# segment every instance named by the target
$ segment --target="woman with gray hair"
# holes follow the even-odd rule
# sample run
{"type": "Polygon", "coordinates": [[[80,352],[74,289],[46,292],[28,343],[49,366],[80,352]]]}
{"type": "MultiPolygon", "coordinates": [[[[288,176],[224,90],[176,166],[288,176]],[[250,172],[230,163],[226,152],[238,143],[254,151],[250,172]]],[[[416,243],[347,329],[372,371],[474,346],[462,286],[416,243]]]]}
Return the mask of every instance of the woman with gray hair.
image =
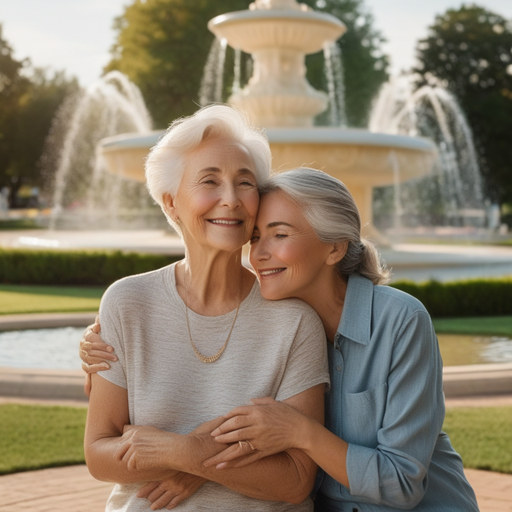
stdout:
{"type": "MultiPolygon", "coordinates": [[[[102,338],[114,349],[117,359],[107,371],[93,375],[85,437],[86,462],[93,477],[117,483],[107,503],[106,511],[146,511],[179,505],[181,510],[265,511],[312,510],[313,504],[308,496],[314,484],[317,466],[303,451],[293,449],[273,455],[245,468],[220,472],[201,463],[227,446],[217,443],[209,434],[222,420],[210,421],[257,396],[271,396],[322,423],[324,385],[329,382],[323,326],[315,312],[302,301],[289,300],[274,304],[261,296],[255,275],[241,265],[241,250],[252,234],[259,201],[258,189],[269,176],[270,152],[266,138],[237,110],[221,105],[204,108],[191,117],[175,121],[147,158],[146,174],[149,191],[184,240],[185,259],[159,270],[123,279],[111,285],[102,298],[100,313],[102,338]]],[[[254,449],[249,440],[239,444],[247,453],[254,449]]]]}
{"type": "Polygon", "coordinates": [[[259,278],[262,295],[269,300],[280,300],[292,297],[301,299],[314,308],[321,318],[327,335],[331,383],[326,402],[326,427],[269,397],[253,400],[253,405],[236,408],[224,417],[226,421],[212,432],[213,439],[222,443],[234,443],[241,439],[249,440],[257,451],[250,454],[243,453],[235,443],[205,463],[220,469],[241,467],[285,449],[301,449],[321,467],[316,489],[315,511],[390,511],[398,509],[421,511],[452,511],[469,512],[478,510],[475,495],[464,475],[462,462],[442,428],[445,410],[442,386],[442,363],[432,322],[423,305],[408,294],[383,285],[390,275],[381,265],[375,247],[360,235],[360,217],[353,198],[343,183],[320,171],[298,169],[274,176],[263,188],[259,212],[251,243],[251,263],[259,278]]]}
{"type": "MultiPolygon", "coordinates": [[[[410,295],[384,285],[390,274],[381,264],[375,247],[361,236],[360,216],[353,198],[343,183],[320,171],[302,168],[273,176],[261,189],[261,202],[251,242],[250,261],[259,279],[262,296],[278,304],[282,299],[299,298],[314,308],[321,318],[327,338],[331,387],[326,396],[326,427],[284,403],[269,397],[254,397],[252,404],[236,408],[224,416],[222,424],[212,430],[211,437],[220,443],[231,444],[222,452],[204,462],[206,467],[216,467],[220,474],[229,469],[249,467],[257,461],[291,448],[302,450],[320,466],[316,487],[315,510],[326,512],[371,512],[396,510],[473,512],[478,510],[475,495],[464,475],[462,462],[442,428],[445,410],[442,386],[442,364],[437,341],[430,317],[422,304],[410,295]],[[250,453],[238,444],[241,440],[248,441],[255,450],[250,453]]],[[[97,335],[92,334],[89,339],[105,349],[97,335]]]]}

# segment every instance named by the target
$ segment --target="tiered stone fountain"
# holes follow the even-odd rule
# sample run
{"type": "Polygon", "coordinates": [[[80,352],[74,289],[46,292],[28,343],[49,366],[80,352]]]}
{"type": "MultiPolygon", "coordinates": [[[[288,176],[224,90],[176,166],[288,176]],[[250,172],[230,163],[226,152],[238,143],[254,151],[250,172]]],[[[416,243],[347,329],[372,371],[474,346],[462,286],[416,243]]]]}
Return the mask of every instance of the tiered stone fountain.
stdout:
{"type": "MultiPolygon", "coordinates": [[[[294,0],[256,0],[248,10],[225,14],[210,20],[208,27],[219,39],[225,39],[230,46],[251,54],[254,61],[254,72],[246,87],[231,96],[228,102],[246,111],[254,122],[266,128],[273,156],[273,166],[276,171],[283,171],[304,165],[321,169],[340,179],[349,187],[359,207],[366,234],[379,241],[384,241],[372,226],[372,188],[400,182],[424,175],[430,171],[436,152],[434,144],[426,139],[375,133],[364,130],[333,127],[314,127],[314,117],[328,108],[328,98],[325,93],[315,90],[306,80],[305,55],[320,51],[324,46],[337,40],[346,30],[345,24],[332,15],[316,12],[294,0]]],[[[161,132],[153,132],[145,136],[128,134],[106,139],[101,142],[101,150],[111,171],[139,181],[144,181],[143,162],[150,147],[155,144],[161,132]]]]}

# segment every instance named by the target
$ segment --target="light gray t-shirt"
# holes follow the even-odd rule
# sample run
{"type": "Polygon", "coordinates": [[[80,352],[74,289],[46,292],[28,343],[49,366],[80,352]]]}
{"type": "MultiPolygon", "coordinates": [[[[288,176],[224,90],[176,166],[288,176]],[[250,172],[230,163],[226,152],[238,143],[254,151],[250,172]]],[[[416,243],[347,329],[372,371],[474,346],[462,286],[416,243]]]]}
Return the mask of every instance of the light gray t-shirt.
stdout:
{"type": "MultiPolygon", "coordinates": [[[[176,290],[175,264],[159,270],[126,278],[114,283],[105,293],[100,306],[101,335],[114,349],[120,360],[99,375],[128,391],[130,424],[147,425],[185,435],[202,423],[224,414],[235,407],[247,404],[252,398],[270,396],[282,401],[321,383],[329,383],[325,335],[322,323],[312,308],[300,300],[266,301],[261,295],[257,281],[242,304],[228,344],[219,360],[210,364],[201,363],[192,349],[187,328],[184,303],[176,290]]],[[[216,483],[208,482],[175,509],[186,511],[312,511],[312,504],[310,499],[299,505],[257,500],[243,496],[216,483]]],[[[208,356],[216,353],[225,342],[236,311],[215,317],[202,316],[190,310],[188,315],[193,341],[201,353],[208,356]]],[[[150,511],[149,501],[135,497],[140,484],[117,484],[107,503],[106,511],[150,511]]]]}

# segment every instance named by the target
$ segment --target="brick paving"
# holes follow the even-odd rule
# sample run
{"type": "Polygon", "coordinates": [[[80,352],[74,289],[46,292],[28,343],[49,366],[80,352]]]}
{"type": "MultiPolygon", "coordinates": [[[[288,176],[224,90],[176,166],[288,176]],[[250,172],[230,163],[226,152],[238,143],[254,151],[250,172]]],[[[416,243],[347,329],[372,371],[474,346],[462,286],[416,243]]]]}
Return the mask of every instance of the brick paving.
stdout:
{"type": "Polygon", "coordinates": [[[105,504],[112,488],[113,484],[100,482],[91,477],[85,465],[66,467],[19,473],[0,477],[0,512],[20,512],[24,511],[39,512],[99,512],[105,510],[105,504]]]}
{"type": "MultiPolygon", "coordinates": [[[[112,484],[97,481],[91,477],[85,465],[78,465],[62,468],[53,468],[4,476],[0,477],[0,512],[100,512],[104,511],[106,501],[112,488],[112,484]]],[[[490,472],[468,469],[465,473],[476,492],[481,512],[512,512],[512,475],[504,475],[490,472]]]]}

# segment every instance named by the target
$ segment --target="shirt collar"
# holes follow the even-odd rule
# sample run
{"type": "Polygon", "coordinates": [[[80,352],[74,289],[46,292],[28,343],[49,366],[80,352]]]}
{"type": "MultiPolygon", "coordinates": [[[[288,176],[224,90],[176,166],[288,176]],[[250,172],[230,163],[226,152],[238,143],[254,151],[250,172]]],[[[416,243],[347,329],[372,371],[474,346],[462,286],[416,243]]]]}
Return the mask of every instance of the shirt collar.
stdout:
{"type": "Polygon", "coordinates": [[[365,345],[369,343],[371,335],[371,324],[374,286],[370,280],[358,274],[351,274],[348,279],[347,287],[344,305],[339,325],[337,331],[338,334],[358,343],[365,345]]]}

